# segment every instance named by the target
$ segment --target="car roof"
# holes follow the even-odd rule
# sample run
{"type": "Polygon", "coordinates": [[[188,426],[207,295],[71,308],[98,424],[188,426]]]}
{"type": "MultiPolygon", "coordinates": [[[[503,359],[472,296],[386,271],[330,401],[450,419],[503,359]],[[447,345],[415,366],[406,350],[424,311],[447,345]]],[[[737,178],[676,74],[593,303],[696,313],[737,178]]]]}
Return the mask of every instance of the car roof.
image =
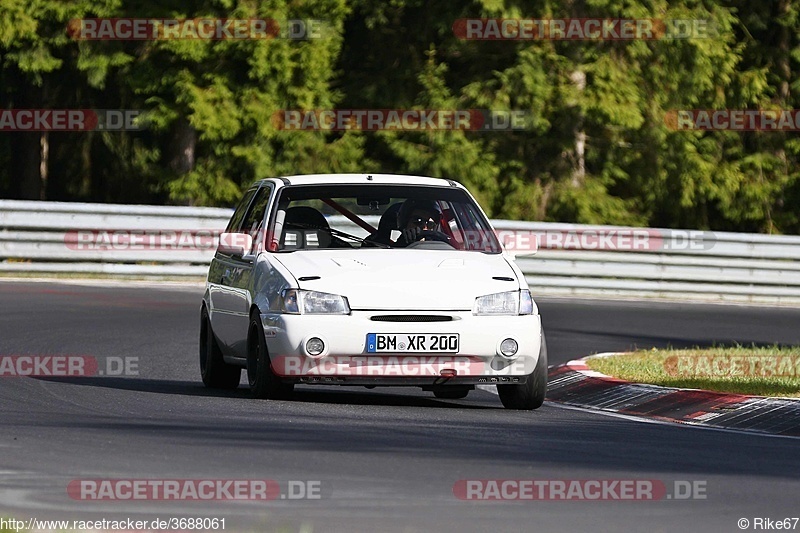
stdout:
{"type": "Polygon", "coordinates": [[[394,185],[414,185],[425,186],[456,187],[461,188],[460,184],[452,180],[419,176],[370,173],[352,173],[348,174],[319,174],[286,176],[269,180],[269,181],[280,180],[286,185],[308,185],[341,184],[371,184],[394,185]]]}

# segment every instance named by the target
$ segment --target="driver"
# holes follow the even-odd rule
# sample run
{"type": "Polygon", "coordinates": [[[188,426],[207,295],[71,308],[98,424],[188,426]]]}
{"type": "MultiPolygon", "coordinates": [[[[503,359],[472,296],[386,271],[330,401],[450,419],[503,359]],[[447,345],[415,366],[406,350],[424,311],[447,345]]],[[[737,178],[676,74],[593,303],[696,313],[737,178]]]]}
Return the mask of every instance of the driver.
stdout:
{"type": "Polygon", "coordinates": [[[422,240],[449,241],[449,237],[441,232],[442,210],[437,201],[410,198],[403,203],[398,211],[397,218],[397,226],[401,233],[398,243],[402,246],[406,246],[414,242],[422,240]]]}

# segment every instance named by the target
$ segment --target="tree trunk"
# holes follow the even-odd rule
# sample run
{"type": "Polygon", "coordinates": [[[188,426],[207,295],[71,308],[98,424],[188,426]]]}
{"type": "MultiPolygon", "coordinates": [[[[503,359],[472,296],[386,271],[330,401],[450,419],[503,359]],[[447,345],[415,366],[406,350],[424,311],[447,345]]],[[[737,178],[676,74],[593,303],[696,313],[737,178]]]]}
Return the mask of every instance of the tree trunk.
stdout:
{"type": "Polygon", "coordinates": [[[40,162],[39,166],[40,186],[40,191],[39,200],[46,200],[47,198],[48,176],[49,178],[49,154],[50,150],[49,139],[49,133],[46,131],[40,133],[40,162]]]}
{"type": "Polygon", "coordinates": [[[12,148],[11,161],[11,172],[12,180],[18,183],[16,196],[21,199],[30,200],[42,200],[41,159],[41,132],[14,132],[11,144],[12,148]]]}
{"type": "MultiPolygon", "coordinates": [[[[572,187],[580,187],[584,181],[585,175],[585,154],[586,134],[583,128],[584,117],[581,112],[577,121],[576,119],[574,131],[574,158],[572,178],[572,187]]],[[[586,85],[586,74],[579,70],[571,72],[570,80],[575,84],[579,92],[584,92],[586,85]]]]}
{"type": "MultiPolygon", "coordinates": [[[[31,200],[46,200],[46,185],[49,145],[46,132],[14,132],[11,143],[12,150],[11,157],[11,180],[18,182],[17,195],[20,199],[31,200]]],[[[12,99],[12,107],[18,109],[31,109],[44,107],[46,88],[38,87],[22,83],[12,99]]]]}
{"type": "Polygon", "coordinates": [[[168,166],[177,175],[182,175],[187,173],[194,169],[195,163],[195,153],[197,138],[196,131],[185,118],[181,117],[174,125],[172,131],[172,137],[170,141],[168,155],[168,166]]]}

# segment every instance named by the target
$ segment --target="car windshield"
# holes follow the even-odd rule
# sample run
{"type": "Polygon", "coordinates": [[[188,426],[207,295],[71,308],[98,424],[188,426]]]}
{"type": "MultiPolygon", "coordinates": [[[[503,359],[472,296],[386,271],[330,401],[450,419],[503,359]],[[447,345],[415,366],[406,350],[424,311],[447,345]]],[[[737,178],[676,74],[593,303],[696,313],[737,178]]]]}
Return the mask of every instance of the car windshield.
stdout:
{"type": "Polygon", "coordinates": [[[316,185],[312,186],[287,186],[281,190],[270,215],[269,227],[267,247],[270,251],[283,252],[326,249],[433,249],[474,251],[486,253],[501,253],[501,247],[486,218],[470,196],[459,188],[391,185],[316,185]]]}

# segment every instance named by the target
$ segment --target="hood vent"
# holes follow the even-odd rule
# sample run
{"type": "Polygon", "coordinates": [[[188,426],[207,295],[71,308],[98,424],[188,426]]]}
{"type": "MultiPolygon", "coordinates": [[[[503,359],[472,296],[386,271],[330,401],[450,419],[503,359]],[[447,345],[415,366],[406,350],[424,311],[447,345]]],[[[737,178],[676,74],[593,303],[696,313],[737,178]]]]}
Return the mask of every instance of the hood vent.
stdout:
{"type": "Polygon", "coordinates": [[[442,315],[377,315],[370,317],[370,320],[381,322],[444,322],[453,320],[452,316],[442,315]]]}

